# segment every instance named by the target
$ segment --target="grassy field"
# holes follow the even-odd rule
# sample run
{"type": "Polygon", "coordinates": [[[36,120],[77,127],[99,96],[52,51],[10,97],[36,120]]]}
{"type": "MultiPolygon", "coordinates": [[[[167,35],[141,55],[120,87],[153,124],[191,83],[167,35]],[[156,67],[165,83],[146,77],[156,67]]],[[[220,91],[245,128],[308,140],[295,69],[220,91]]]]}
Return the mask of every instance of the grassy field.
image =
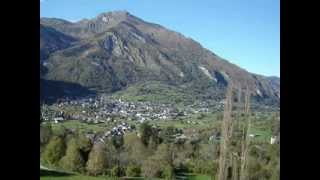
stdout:
{"type": "Polygon", "coordinates": [[[101,177],[94,177],[81,175],[65,173],[66,172],[61,172],[45,170],[40,170],[40,180],[112,180],[111,178],[101,177]]]}
{"type": "Polygon", "coordinates": [[[73,128],[77,129],[81,131],[85,130],[100,131],[105,129],[107,127],[103,124],[98,124],[100,125],[92,124],[83,123],[79,121],[65,121],[65,122],[57,124],[52,124],[52,127],[54,131],[57,130],[63,126],[66,128],[73,128]]]}
{"type": "MultiPolygon", "coordinates": [[[[72,174],[61,172],[44,170],[40,170],[40,180],[116,180],[116,178],[107,177],[103,176],[98,177],[88,176],[77,174],[72,174]]],[[[211,180],[210,176],[202,175],[186,174],[187,180],[211,180]]],[[[119,178],[122,180],[142,180],[145,178],[119,178]]]]}
{"type": "Polygon", "coordinates": [[[188,176],[187,179],[190,180],[212,180],[210,176],[202,175],[195,175],[193,176],[188,176]]]}
{"type": "Polygon", "coordinates": [[[40,180],[112,180],[111,178],[101,177],[94,177],[79,175],[70,175],[68,176],[42,176],[41,175],[40,180]]]}

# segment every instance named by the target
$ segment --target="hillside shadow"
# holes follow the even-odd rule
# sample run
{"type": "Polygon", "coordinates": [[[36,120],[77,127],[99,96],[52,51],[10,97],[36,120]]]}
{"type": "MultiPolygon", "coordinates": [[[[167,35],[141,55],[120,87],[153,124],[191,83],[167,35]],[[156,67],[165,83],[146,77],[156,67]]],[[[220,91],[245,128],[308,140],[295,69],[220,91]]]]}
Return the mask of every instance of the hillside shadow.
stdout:
{"type": "Polygon", "coordinates": [[[54,177],[68,176],[73,175],[68,173],[62,172],[52,171],[40,169],[40,176],[56,176],[54,177]]]}
{"type": "Polygon", "coordinates": [[[50,80],[40,79],[40,101],[45,103],[47,104],[51,104],[56,102],[60,99],[65,98],[69,98],[69,99],[85,97],[90,96],[95,96],[96,92],[78,84],[74,83],[59,81],[50,80]]]}

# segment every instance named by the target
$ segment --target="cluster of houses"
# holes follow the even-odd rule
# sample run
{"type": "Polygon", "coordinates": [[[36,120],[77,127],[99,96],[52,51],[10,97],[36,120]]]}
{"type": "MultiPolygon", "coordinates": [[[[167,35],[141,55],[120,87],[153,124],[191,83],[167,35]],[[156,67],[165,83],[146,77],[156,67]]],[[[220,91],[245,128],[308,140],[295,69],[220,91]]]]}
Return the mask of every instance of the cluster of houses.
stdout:
{"type": "Polygon", "coordinates": [[[113,136],[117,136],[115,135],[119,136],[123,135],[128,132],[132,132],[135,128],[131,126],[130,126],[126,123],[124,122],[112,128],[112,130],[105,132],[104,135],[106,137],[113,136]]]}
{"type": "Polygon", "coordinates": [[[102,132],[98,133],[94,132],[88,132],[86,133],[86,137],[90,139],[91,141],[95,143],[98,142],[104,142],[107,140],[105,139],[111,138],[115,136],[122,136],[129,132],[131,132],[135,130],[135,127],[131,126],[128,124],[124,122],[123,122],[116,125],[110,130],[109,130],[102,132]]]}
{"type": "Polygon", "coordinates": [[[101,96],[99,97],[92,97],[77,99],[65,99],[55,104],[50,106],[50,108],[42,108],[42,116],[44,120],[52,120],[57,123],[61,121],[68,120],[77,120],[84,121],[88,123],[101,123],[105,122],[112,121],[117,117],[124,118],[128,120],[136,120],[141,123],[147,120],[165,120],[174,119],[180,116],[186,116],[192,114],[201,113],[205,113],[209,112],[209,103],[203,102],[193,105],[188,106],[183,110],[179,110],[172,105],[168,104],[164,104],[148,102],[127,102],[120,99],[111,98],[109,97],[101,96]],[[73,107],[72,113],[66,109],[73,107]]]}

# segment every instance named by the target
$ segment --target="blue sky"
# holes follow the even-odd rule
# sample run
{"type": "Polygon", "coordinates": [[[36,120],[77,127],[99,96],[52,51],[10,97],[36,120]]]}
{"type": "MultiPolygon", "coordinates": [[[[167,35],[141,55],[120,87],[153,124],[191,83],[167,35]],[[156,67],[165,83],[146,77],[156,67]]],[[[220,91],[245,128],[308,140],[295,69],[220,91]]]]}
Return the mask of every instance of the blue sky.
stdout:
{"type": "Polygon", "coordinates": [[[168,28],[179,32],[199,42],[205,47],[223,58],[242,67],[250,72],[270,76],[280,76],[280,4],[279,0],[40,0],[40,13],[41,17],[52,17],[61,18],[72,21],[76,21],[85,18],[92,18],[100,13],[115,10],[126,10],[132,14],[147,21],[163,25],[168,28]]]}

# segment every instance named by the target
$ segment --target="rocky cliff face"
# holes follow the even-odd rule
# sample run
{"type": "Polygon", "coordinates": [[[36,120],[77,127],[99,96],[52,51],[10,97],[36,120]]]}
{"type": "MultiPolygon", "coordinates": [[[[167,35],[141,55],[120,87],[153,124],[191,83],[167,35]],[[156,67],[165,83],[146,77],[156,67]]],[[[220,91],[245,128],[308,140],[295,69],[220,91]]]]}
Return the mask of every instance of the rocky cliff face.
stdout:
{"type": "Polygon", "coordinates": [[[229,82],[234,82],[235,86],[242,89],[248,85],[256,100],[277,104],[280,100],[280,81],[275,79],[252,74],[225,60],[204,48],[197,42],[178,33],[167,29],[159,25],[146,22],[126,12],[117,11],[101,14],[90,20],[84,20],[74,23],[58,19],[40,18],[41,32],[40,52],[46,71],[43,77],[48,80],[60,81],[73,83],[102,92],[113,92],[125,89],[140,82],[156,81],[182,89],[187,88],[195,89],[197,93],[207,95],[207,98],[214,98],[221,99],[229,82]]]}

